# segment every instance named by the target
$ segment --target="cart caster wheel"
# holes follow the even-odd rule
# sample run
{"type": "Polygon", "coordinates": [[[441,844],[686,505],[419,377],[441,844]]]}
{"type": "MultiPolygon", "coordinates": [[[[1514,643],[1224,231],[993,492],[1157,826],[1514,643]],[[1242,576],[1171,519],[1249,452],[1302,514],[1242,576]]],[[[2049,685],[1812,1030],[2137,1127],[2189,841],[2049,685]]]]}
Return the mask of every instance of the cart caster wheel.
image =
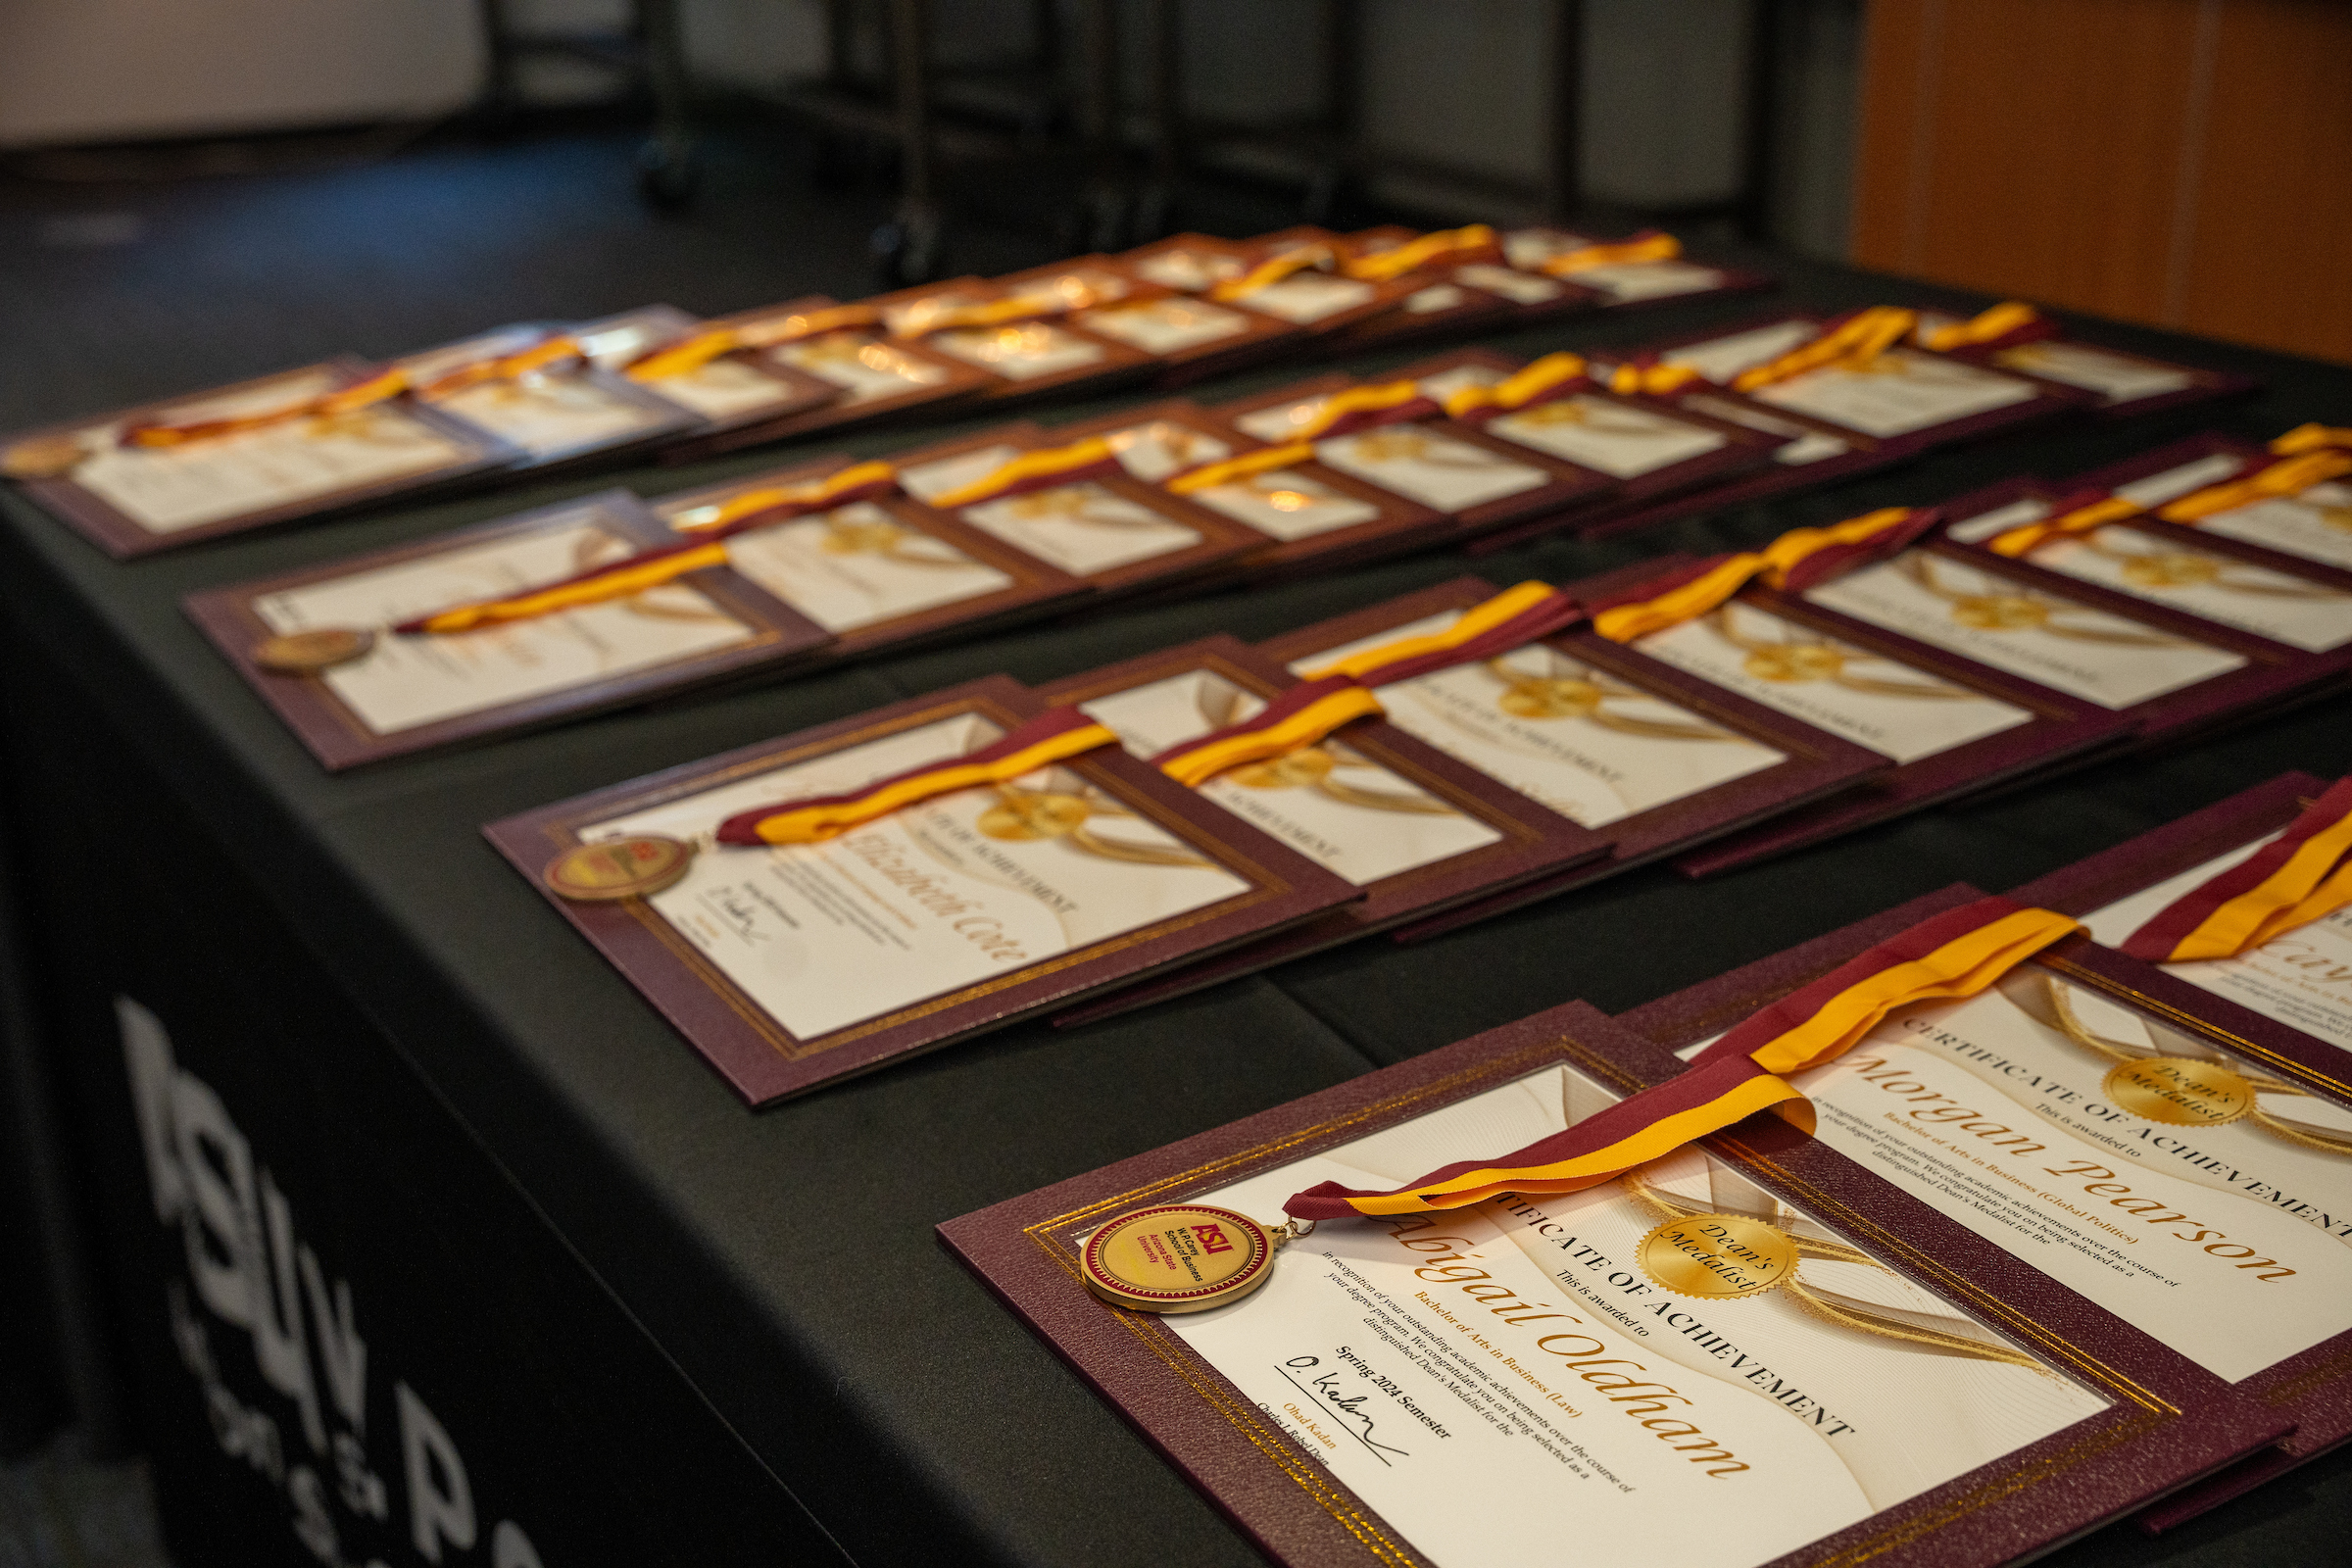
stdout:
{"type": "Polygon", "coordinates": [[[870,243],[879,277],[885,290],[914,286],[935,280],[941,273],[940,262],[941,236],[935,223],[898,219],[882,225],[873,232],[870,243]]]}
{"type": "Polygon", "coordinates": [[[700,181],[700,164],[691,153],[673,153],[658,143],[648,143],[638,156],[635,176],[639,198],[658,212],[672,213],[683,211],[692,204],[700,181]]]}

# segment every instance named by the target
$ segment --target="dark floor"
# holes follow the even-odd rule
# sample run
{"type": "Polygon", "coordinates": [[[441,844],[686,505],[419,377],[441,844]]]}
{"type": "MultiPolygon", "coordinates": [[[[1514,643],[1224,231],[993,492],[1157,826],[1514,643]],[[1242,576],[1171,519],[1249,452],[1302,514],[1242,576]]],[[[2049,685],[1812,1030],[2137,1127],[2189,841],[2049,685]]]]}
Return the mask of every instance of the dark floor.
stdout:
{"type": "Polygon", "coordinates": [[[170,1568],[160,1545],[144,1469],[135,1463],[97,1464],[78,1459],[70,1441],[62,1441],[35,1458],[0,1467],[0,1568],[170,1568]]]}

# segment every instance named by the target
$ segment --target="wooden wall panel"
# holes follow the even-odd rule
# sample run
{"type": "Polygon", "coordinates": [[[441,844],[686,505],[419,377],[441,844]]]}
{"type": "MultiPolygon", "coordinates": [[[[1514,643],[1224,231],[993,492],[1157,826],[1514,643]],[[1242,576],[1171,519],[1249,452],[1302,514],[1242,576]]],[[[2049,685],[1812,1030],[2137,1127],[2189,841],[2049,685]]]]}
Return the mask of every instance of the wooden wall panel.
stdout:
{"type": "Polygon", "coordinates": [[[1852,254],[1860,264],[2000,294],[2352,361],[2352,7],[2335,0],[1872,0],[1852,254]]]}

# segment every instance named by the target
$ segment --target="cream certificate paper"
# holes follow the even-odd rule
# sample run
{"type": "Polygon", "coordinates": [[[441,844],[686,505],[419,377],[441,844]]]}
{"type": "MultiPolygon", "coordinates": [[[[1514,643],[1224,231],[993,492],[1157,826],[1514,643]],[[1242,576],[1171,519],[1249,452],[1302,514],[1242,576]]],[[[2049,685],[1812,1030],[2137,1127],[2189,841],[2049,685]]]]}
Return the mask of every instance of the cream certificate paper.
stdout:
{"type": "Polygon", "coordinates": [[[1252,291],[1240,302],[1254,310],[1301,325],[1309,325],[1370,302],[1378,292],[1370,283],[1304,270],[1252,291]]]}
{"type": "Polygon", "coordinates": [[[858,503],[818,516],[798,518],[734,536],[725,541],[730,566],[830,632],[839,633],[1012,588],[1012,577],[960,552],[944,540],[907,526],[873,503],[858,503]]]}
{"type": "Polygon", "coordinates": [[[1376,520],[1382,515],[1380,507],[1290,469],[1283,469],[1195,491],[1188,499],[1211,508],[1280,541],[1290,542],[1376,520]]]}
{"type": "Polygon", "coordinates": [[[2352,1327],[2352,1110],[2298,1092],[2192,1038],[2028,964],[1975,1000],[1897,1009],[1839,1060],[1794,1079],[1818,1106],[1818,1136],[1948,1216],[2229,1380],[2237,1382],[2352,1327]]]}
{"type": "MultiPolygon", "coordinates": [[[[1586,827],[1596,828],[1783,762],[1787,756],[1544,645],[1533,645],[1482,663],[1462,665],[1379,688],[1389,720],[1425,742],[1586,827]]],[[[1299,673],[1385,641],[1444,631],[1460,617],[1450,611],[1313,655],[1291,664],[1299,673]]]]}
{"type": "Polygon", "coordinates": [[[1104,438],[1130,475],[1149,483],[1156,483],[1184,469],[1225,460],[1234,453],[1231,444],[1175,420],[1157,419],[1108,433],[1104,438]]]}
{"type": "Polygon", "coordinates": [[[612,442],[663,423],[668,416],[657,407],[637,403],[597,382],[575,374],[530,375],[509,381],[483,383],[433,399],[433,406],[492,432],[536,457],[554,456],[586,446],[612,442]]]}
{"type": "MultiPolygon", "coordinates": [[[[1198,793],[1359,886],[1500,842],[1497,833],[1339,741],[1328,740],[1270,760],[1230,769],[1201,786],[1198,793]]],[[[1263,709],[1263,702],[1210,671],[1193,671],[1078,704],[1087,714],[1116,732],[1129,753],[1145,759],[1216,728],[1246,720],[1263,709]]]]}
{"type": "Polygon", "coordinates": [[[1824,431],[1820,431],[1711,394],[1697,393],[1683,397],[1680,402],[1693,412],[1707,415],[1767,434],[1782,436],[1787,443],[1773,453],[1775,462],[1788,466],[1800,466],[1852,452],[1851,443],[1824,431]]]}
{"type": "MultiPolygon", "coordinates": [[[[795,1038],[807,1041],[1241,895],[1249,885],[1064,769],[1045,769],[1000,786],[936,797],[871,821],[820,846],[705,849],[682,881],[645,901],[662,919],[795,1038]]],[[[694,840],[738,811],[796,798],[851,791],[890,774],[966,754],[1001,737],[1002,729],[974,715],[958,715],[807,762],[766,772],[583,830],[587,842],[643,832],[694,840]]]]}
{"type": "Polygon", "coordinates": [[[1542,274],[1491,264],[1471,264],[1457,268],[1452,274],[1458,282],[1501,297],[1523,307],[1543,304],[1558,298],[1565,291],[1562,284],[1542,274]]]}
{"type": "Polygon", "coordinates": [[[1107,357],[1102,346],[1047,323],[1035,321],[987,329],[961,329],[940,333],[928,341],[933,348],[1012,380],[1029,379],[1095,364],[1107,357]]]}
{"type": "Polygon", "coordinates": [[[1132,270],[1149,281],[1187,293],[1201,293],[1217,283],[1243,275],[1250,268],[1239,259],[1222,253],[1199,251],[1178,247],[1157,253],[1135,264],[1132,270]]]}
{"type": "MultiPolygon", "coordinates": [[[[456,635],[406,637],[381,632],[364,659],[325,670],[318,677],[371,732],[389,734],[582,686],[745,643],[758,634],[690,585],[674,583],[624,599],[456,635]]],[[[576,525],[487,543],[266,595],[253,601],[252,611],[275,634],[320,627],[383,627],[449,607],[554,581],[630,553],[631,545],[588,521],[576,525]]]]}
{"type": "Polygon", "coordinates": [[[2097,392],[2111,403],[2125,403],[2180,391],[2194,385],[2195,377],[2186,371],[2074,343],[2045,340],[1999,351],[1992,356],[1995,363],[2007,368],[2097,392]]]}
{"type": "Polygon", "coordinates": [[[898,484],[906,493],[927,504],[939,495],[986,477],[1020,454],[1021,448],[1002,442],[897,469],[898,484]]]}
{"type": "Polygon", "coordinates": [[[2314,486],[2296,497],[2269,500],[2208,517],[2199,525],[2210,531],[2323,564],[2352,569],[2352,487],[2332,482],[2314,486]]]}
{"type": "MultiPolygon", "coordinates": [[[[2352,1052],[2352,907],[2278,937],[2234,958],[2167,964],[2166,971],[2271,1018],[2352,1052]]],[[[2098,942],[2117,947],[2169,904],[2257,852],[2277,837],[2275,833],[2082,917],[2098,942]]]]}
{"type": "Polygon", "coordinates": [[[1028,493],[965,509],[957,514],[965,521],[1070,573],[1087,576],[1200,544],[1201,534],[1139,502],[1114,493],[1100,484],[1089,482],[1028,493]]]}
{"type": "MultiPolygon", "coordinates": [[[[1264,1287],[1233,1304],[1164,1320],[1185,1342],[1438,1568],[1660,1563],[1682,1568],[1754,1568],[2098,1414],[2106,1404],[1699,1151],[1689,1151],[1586,1193],[1381,1220],[1327,1221],[1281,1252],[1264,1287]],[[1813,1245],[1790,1285],[1744,1299],[1694,1299],[1648,1281],[1635,1262],[1641,1238],[1668,1218],[1722,1211],[1763,1221],[1813,1245]],[[1901,1335],[1937,1334],[1942,1349],[1901,1335]]],[[[1393,1188],[1452,1159],[1513,1150],[1603,1108],[1614,1098],[1572,1070],[1553,1068],[1199,1198],[1266,1219],[1292,1192],[1327,1179],[1361,1188],[1393,1188]]]]}
{"type": "Polygon", "coordinates": [[[1492,434],[1622,479],[1633,478],[1720,450],[1729,439],[1719,432],[1648,410],[1579,394],[1495,418],[1484,426],[1492,434]]]}
{"type": "Polygon", "coordinates": [[[1939,359],[1892,348],[1864,369],[1828,368],[1813,371],[1753,391],[1755,400],[1885,438],[1901,435],[2032,400],[2038,392],[2030,382],[1952,360],[1939,359]]]}
{"type": "Polygon", "coordinates": [[[2029,555],[2033,564],[2137,598],[2311,652],[2328,651],[2352,641],[2352,595],[2308,579],[2201,550],[2125,526],[2108,525],[2084,535],[2050,540],[2029,555]]]}
{"type": "Polygon", "coordinates": [[[1862,568],[1805,593],[1806,600],[2117,710],[2245,666],[2245,658],[2049,594],[1969,564],[1915,550],[1893,561],[1862,568]]]}
{"type": "Polygon", "coordinates": [[[2031,722],[2032,712],[1749,605],[1732,602],[1703,617],[1646,636],[1636,644],[1637,651],[1906,763],[2031,722]]]}
{"type": "Polygon", "coordinates": [[[1078,317],[1079,323],[1095,333],[1114,338],[1152,355],[1165,355],[1216,342],[1247,331],[1250,322],[1238,314],[1194,298],[1166,298],[1131,305],[1086,312],[1078,317]]]}
{"type": "Polygon", "coordinates": [[[1373,428],[1315,443],[1316,458],[1329,466],[1443,512],[1461,511],[1545,486],[1553,477],[1547,470],[1514,461],[1499,453],[1408,424],[1373,428]]]}
{"type": "MultiPolygon", "coordinates": [[[[465,464],[474,453],[393,407],[380,405],[329,419],[302,418],[170,448],[125,448],[118,444],[122,425],[108,425],[75,432],[87,455],[70,475],[75,484],[102,499],[152,534],[170,534],[339,492],[465,464]]],[[[282,378],[238,394],[168,407],[160,416],[180,422],[250,416],[305,401],[333,389],[338,379],[315,372],[282,378]]]]}
{"type": "Polygon", "coordinates": [[[898,396],[942,382],[951,373],[944,368],[919,359],[864,333],[843,330],[768,349],[768,356],[800,370],[844,388],[843,404],[854,405],[898,396]]]}
{"type": "Polygon", "coordinates": [[[729,418],[797,400],[800,390],[760,371],[756,366],[738,359],[722,357],[685,372],[662,377],[650,383],[653,391],[709,418],[729,418]]]}

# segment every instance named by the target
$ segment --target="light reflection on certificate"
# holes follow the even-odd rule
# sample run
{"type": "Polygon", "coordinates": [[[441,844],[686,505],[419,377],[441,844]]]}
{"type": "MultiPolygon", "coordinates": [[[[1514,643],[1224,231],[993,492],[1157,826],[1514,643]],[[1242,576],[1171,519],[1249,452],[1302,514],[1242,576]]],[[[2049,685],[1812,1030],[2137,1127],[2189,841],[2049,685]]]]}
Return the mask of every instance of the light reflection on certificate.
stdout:
{"type": "Polygon", "coordinates": [[[735,535],[725,542],[731,567],[830,632],[838,633],[1006,590],[1015,584],[1009,575],[959,551],[945,540],[906,525],[873,503],[857,503],[817,516],[798,518],[735,535]]]}
{"type": "Polygon", "coordinates": [[[1757,608],[1734,602],[1705,616],[1642,637],[1637,651],[1890,757],[1906,764],[2032,721],[2032,712],[1757,608]]]}
{"type": "Polygon", "coordinates": [[[2352,594],[2304,578],[2190,547],[2135,529],[2111,525],[2078,536],[2053,539],[2034,550],[2028,559],[2036,565],[2311,652],[2328,651],[2352,641],[2352,594]]]}
{"type": "MultiPolygon", "coordinates": [[[[1230,769],[1204,783],[1199,793],[1358,886],[1499,842],[1501,835],[1337,740],[1328,740],[1268,760],[1230,769]]],[[[1263,709],[1263,702],[1213,672],[1196,670],[1083,702],[1080,710],[1116,732],[1129,752],[1144,759],[1224,725],[1246,721],[1263,709]]]]}
{"type": "Polygon", "coordinates": [[[951,330],[928,340],[934,349],[1016,381],[1094,365],[1107,357],[1103,346],[1041,321],[993,328],[951,330]]]}
{"type": "MultiPolygon", "coordinates": [[[[2276,938],[2232,958],[2167,964],[2165,971],[2289,1026],[2352,1052],[2352,908],[2345,908],[2276,938]]],[[[2277,837],[2274,833],[2082,917],[2097,941],[2118,947],[2157,912],[2213,877],[2240,862],[2277,837]]]]}
{"type": "Polygon", "coordinates": [[[958,515],[967,522],[1065,571],[1079,575],[1102,572],[1200,544],[1200,532],[1139,502],[1114,493],[1100,484],[1089,482],[1036,491],[964,509],[958,515]]]}
{"type": "MultiPolygon", "coordinates": [[[[654,911],[792,1036],[805,1042],[1248,892],[1247,883],[1066,770],[1054,767],[997,786],[935,797],[853,829],[825,845],[705,850],[682,881],[646,901],[654,911]]],[[[639,832],[694,839],[733,813],[789,799],[852,791],[884,776],[965,754],[1002,737],[1001,728],[975,715],[957,715],[807,762],[766,772],[582,830],[587,842],[639,832]]]]}
{"type": "MultiPolygon", "coordinates": [[[[473,453],[391,405],[381,405],[329,418],[304,417],[168,448],[125,448],[118,444],[116,426],[78,432],[87,454],[71,478],[153,534],[167,534],[466,463],[473,453]]],[[[280,378],[237,394],[169,407],[161,417],[181,422],[255,415],[297,404],[334,389],[339,380],[320,371],[280,378]]]]}
{"type": "MultiPolygon", "coordinates": [[[[405,637],[380,632],[367,657],[319,674],[330,690],[371,732],[389,734],[582,686],[748,642],[757,634],[690,585],[675,583],[623,599],[455,635],[405,637]]],[[[473,600],[491,598],[562,578],[628,554],[631,546],[591,522],[472,546],[256,598],[252,611],[275,634],[316,627],[380,627],[473,600]]]]}
{"type": "Polygon", "coordinates": [[[1301,325],[1309,325],[1370,302],[1378,291],[1369,283],[1309,270],[1298,272],[1249,293],[1240,302],[1254,310],[1301,325]]]}
{"type": "Polygon", "coordinates": [[[1241,334],[1249,329],[1248,318],[1195,298],[1166,298],[1109,309],[1088,311],[1077,318],[1079,324],[1099,334],[1111,337],[1152,354],[1164,355],[1195,348],[1241,334]]]}
{"type": "MultiPolygon", "coordinates": [[[[1598,827],[1781,763],[1786,755],[1539,643],[1484,662],[1455,666],[1379,689],[1389,722],[1586,827],[1598,827]]],[[[1460,617],[1449,611],[1296,661],[1293,671],[1304,671],[1378,643],[1443,631],[1460,617]]]]}
{"type": "MultiPolygon", "coordinates": [[[[1754,1568],[2101,1412],[2107,1404],[1704,1153],[1689,1151],[1586,1193],[1382,1220],[1328,1221],[1282,1251],[1264,1288],[1230,1305],[1167,1319],[1167,1326],[1439,1568],[1656,1561],[1682,1568],[1754,1568]],[[1665,1218],[1727,1211],[1773,1223],[1814,1247],[1790,1286],[1739,1300],[1691,1299],[1649,1282],[1634,1263],[1639,1240],[1665,1218]]],[[[1615,1097],[1567,1068],[1552,1068],[1236,1185],[1188,1197],[1271,1218],[1289,1194],[1326,1179],[1360,1188],[1393,1188],[1450,1160],[1516,1149],[1605,1107],[1615,1097]]]]}
{"type": "Polygon", "coordinates": [[[2121,710],[2245,666],[2244,657],[2037,590],[2019,580],[1914,550],[1896,560],[1866,567],[1805,592],[1806,600],[2108,708],[2121,710]]]}
{"type": "Polygon", "coordinates": [[[2352,1111],[2279,1082],[2193,1038],[2029,964],[1975,1000],[1897,1009],[1839,1060],[1794,1079],[1819,1107],[1818,1136],[1962,1224],[2234,1383],[2352,1327],[2352,1111]],[[2150,1102],[2114,1076],[2153,1057],[2223,1064],[2256,1092],[2233,1121],[2211,1096],[2184,1097],[2199,1108],[2150,1116],[2150,1102]]]}
{"type": "Polygon", "coordinates": [[[1381,508],[1293,469],[1281,469],[1196,491],[1189,498],[1279,540],[1290,542],[1380,519],[1381,508]]]}
{"type": "Polygon", "coordinates": [[[949,373],[944,368],[922,361],[870,335],[854,331],[840,331],[781,345],[766,351],[771,358],[845,389],[842,402],[853,405],[905,394],[943,381],[949,373]]]}

